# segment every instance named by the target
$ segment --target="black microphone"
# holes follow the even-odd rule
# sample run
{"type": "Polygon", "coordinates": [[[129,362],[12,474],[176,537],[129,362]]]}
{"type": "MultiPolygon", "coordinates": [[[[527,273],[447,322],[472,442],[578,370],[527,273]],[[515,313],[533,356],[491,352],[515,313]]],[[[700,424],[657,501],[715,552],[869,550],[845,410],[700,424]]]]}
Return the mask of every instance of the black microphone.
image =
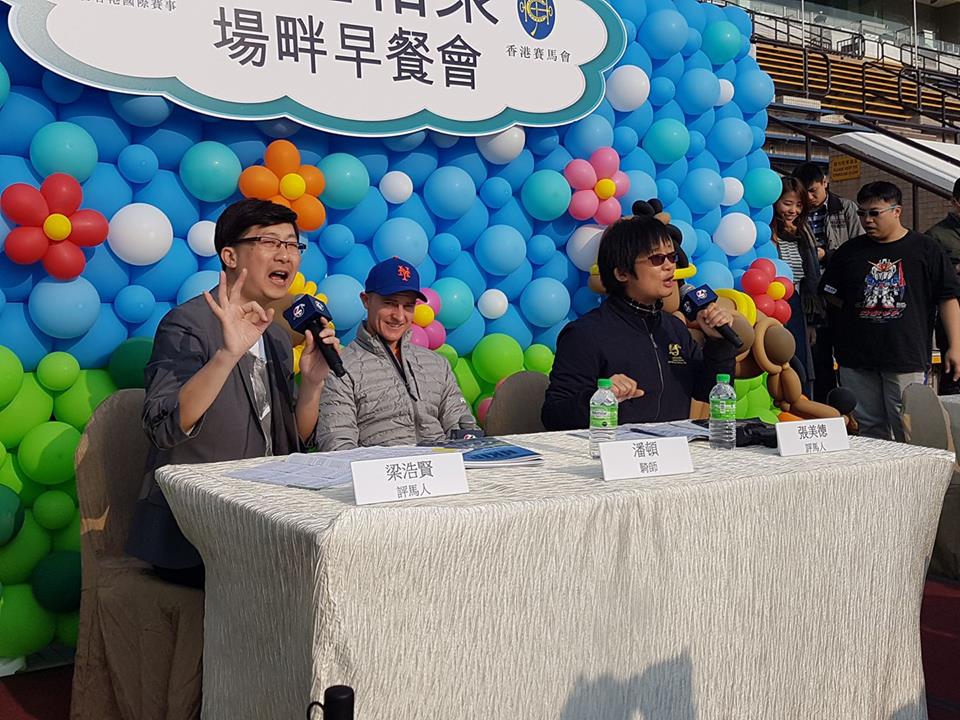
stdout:
{"type": "Polygon", "coordinates": [[[354,720],[354,711],[355,693],[351,687],[343,685],[337,685],[326,688],[324,695],[324,703],[315,701],[310,703],[307,710],[307,720],[313,720],[313,709],[317,707],[321,708],[323,720],[354,720]]]}
{"type": "Polygon", "coordinates": [[[834,408],[843,415],[848,415],[857,407],[857,399],[854,393],[847,388],[842,387],[838,387],[830,390],[826,398],[826,404],[834,408]]]}
{"type": "Polygon", "coordinates": [[[295,332],[303,334],[308,330],[313,334],[314,341],[318,346],[332,372],[338,377],[343,377],[346,373],[340,356],[334,347],[321,341],[320,334],[323,328],[323,319],[331,323],[332,317],[325,303],[310,295],[304,293],[288,308],[283,313],[284,317],[295,332]]]}
{"type": "MultiPolygon", "coordinates": [[[[696,288],[689,283],[685,283],[680,289],[681,303],[680,308],[686,318],[692,322],[696,320],[698,313],[717,301],[718,297],[714,291],[706,284],[696,288]]],[[[726,340],[739,350],[744,344],[741,339],[728,323],[714,328],[726,340]]]]}

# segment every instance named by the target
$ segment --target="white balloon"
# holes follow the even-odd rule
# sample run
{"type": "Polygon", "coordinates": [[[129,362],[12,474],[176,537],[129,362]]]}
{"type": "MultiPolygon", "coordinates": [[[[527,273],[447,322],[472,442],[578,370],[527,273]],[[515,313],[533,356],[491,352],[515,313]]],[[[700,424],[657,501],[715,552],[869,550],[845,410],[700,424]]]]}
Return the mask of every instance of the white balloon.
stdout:
{"type": "Polygon", "coordinates": [[[724,189],[724,195],[720,205],[727,206],[731,206],[741,201],[744,194],[744,188],[742,182],[738,179],[734,177],[723,177],[724,189]]]}
{"type": "Polygon", "coordinates": [[[757,229],[752,219],[747,215],[740,213],[730,213],[722,218],[720,223],[713,236],[714,242],[729,256],[735,257],[743,254],[752,248],[756,241],[757,235],[757,229]]]}
{"type": "Polygon", "coordinates": [[[615,69],[608,79],[606,86],[606,97],[615,110],[623,112],[631,112],[639,108],[647,101],[650,90],[650,83],[649,78],[643,69],[634,65],[624,65],[615,69]]]}
{"type": "Polygon", "coordinates": [[[449,149],[456,145],[460,138],[456,136],[449,135],[435,131],[430,131],[429,134],[430,138],[436,147],[443,149],[449,149]]]}
{"type": "Polygon", "coordinates": [[[502,317],[507,311],[509,304],[508,299],[504,292],[498,289],[488,289],[482,293],[478,300],[477,305],[478,310],[483,317],[493,320],[502,317]]]}
{"type": "Polygon", "coordinates": [[[411,197],[413,190],[413,185],[412,180],[406,173],[399,171],[392,171],[385,174],[382,178],[379,184],[380,191],[386,201],[392,204],[401,204],[411,197]]]}
{"type": "Polygon", "coordinates": [[[735,88],[732,82],[726,79],[719,79],[720,89],[720,95],[716,105],[717,107],[726,105],[728,103],[733,99],[735,92],[735,88]]]}
{"type": "Polygon", "coordinates": [[[216,251],[214,242],[215,228],[215,223],[208,220],[203,220],[194,224],[188,232],[187,239],[187,243],[193,252],[203,257],[209,257],[215,255],[216,251]]]}
{"type": "Polygon", "coordinates": [[[157,262],[164,257],[172,245],[173,229],[170,221],[164,213],[156,207],[145,203],[133,203],[118,210],[109,223],[108,244],[113,251],[120,259],[129,264],[139,266],[149,265],[157,262]]]}
{"type": "Polygon", "coordinates": [[[492,164],[504,165],[516,159],[522,152],[525,142],[525,132],[522,127],[514,126],[496,134],[478,137],[476,139],[476,146],[483,157],[492,164]]]}
{"type": "Polygon", "coordinates": [[[592,266],[597,263],[598,251],[603,228],[597,225],[591,224],[578,227],[568,240],[566,247],[566,253],[573,264],[582,271],[589,272],[592,266]]]}

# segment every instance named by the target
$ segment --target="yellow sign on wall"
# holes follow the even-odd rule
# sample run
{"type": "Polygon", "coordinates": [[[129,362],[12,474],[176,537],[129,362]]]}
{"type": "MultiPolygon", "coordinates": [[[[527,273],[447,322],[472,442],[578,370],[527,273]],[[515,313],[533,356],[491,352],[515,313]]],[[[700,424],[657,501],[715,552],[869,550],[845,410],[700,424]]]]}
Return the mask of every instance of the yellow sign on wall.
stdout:
{"type": "Polygon", "coordinates": [[[834,181],[854,180],[861,178],[861,164],[858,159],[844,155],[831,157],[829,165],[829,172],[830,178],[834,181]]]}

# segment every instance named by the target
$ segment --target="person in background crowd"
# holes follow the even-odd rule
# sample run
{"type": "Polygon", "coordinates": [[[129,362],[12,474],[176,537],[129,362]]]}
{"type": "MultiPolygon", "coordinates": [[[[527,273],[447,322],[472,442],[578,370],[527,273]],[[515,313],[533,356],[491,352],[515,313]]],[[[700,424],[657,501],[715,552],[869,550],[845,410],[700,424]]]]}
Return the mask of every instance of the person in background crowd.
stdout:
{"type": "Polygon", "coordinates": [[[901,191],[889,182],[875,182],[864,186],[858,194],[858,214],[862,219],[866,234],[849,241],[837,250],[823,274],[819,288],[825,300],[837,309],[828,316],[833,326],[841,385],[852,391],[858,400],[855,415],[863,435],[903,441],[901,418],[903,390],[911,383],[924,383],[930,366],[934,313],[939,308],[949,343],[943,354],[944,369],[955,381],[960,375],[960,281],[949,259],[933,238],[905,229],[901,223],[901,191]]]}
{"type": "Polygon", "coordinates": [[[784,177],[782,181],[782,194],[774,206],[774,218],[771,224],[772,237],[781,259],[789,265],[793,273],[795,291],[789,301],[792,315],[786,326],[796,341],[796,354],[806,373],[805,393],[812,398],[815,370],[811,350],[817,330],[824,318],[822,302],[818,295],[820,268],[815,240],[807,223],[807,193],[800,181],[792,177],[784,177]]]}
{"type": "MultiPolygon", "coordinates": [[[[950,204],[950,209],[946,217],[928,230],[927,234],[934,238],[940,245],[954,266],[955,270],[960,271],[960,178],[954,184],[950,204]]],[[[944,372],[942,363],[940,364],[938,388],[941,395],[952,394],[960,394],[960,385],[952,380],[949,373],[944,372]]],[[[936,342],[938,349],[942,349],[948,346],[947,337],[942,322],[938,316],[935,332],[936,342]]]]}
{"type": "MultiPolygon", "coordinates": [[[[817,247],[817,254],[822,268],[826,267],[835,251],[850,239],[863,234],[863,228],[858,218],[856,204],[829,191],[829,179],[819,164],[807,161],[796,168],[793,175],[806,189],[808,213],[807,219],[817,247]]],[[[814,400],[825,403],[828,392],[838,385],[834,366],[834,341],[829,324],[823,323],[817,329],[816,340],[812,348],[813,365],[815,378],[814,387],[814,400]]],[[[826,312],[832,311],[828,305],[826,312]]]]}
{"type": "Polygon", "coordinates": [[[413,264],[394,257],[379,263],[369,272],[361,298],[368,316],[358,329],[356,339],[343,350],[343,362],[349,373],[342,378],[330,377],[320,400],[321,421],[317,428],[317,445],[323,452],[378,445],[389,446],[435,443],[454,438],[459,431],[476,430],[478,426],[445,357],[410,342],[410,330],[417,300],[427,300],[420,290],[419,274],[413,264]]]}

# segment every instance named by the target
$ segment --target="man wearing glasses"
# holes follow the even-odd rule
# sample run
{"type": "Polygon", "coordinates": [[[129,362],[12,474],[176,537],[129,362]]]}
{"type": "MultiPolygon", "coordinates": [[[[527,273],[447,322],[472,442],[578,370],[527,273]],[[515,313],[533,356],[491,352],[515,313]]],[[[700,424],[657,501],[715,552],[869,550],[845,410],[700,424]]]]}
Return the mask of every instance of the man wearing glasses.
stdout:
{"type": "Polygon", "coordinates": [[[675,272],[679,258],[676,246],[665,225],[651,216],[626,217],[608,227],[601,240],[598,255],[599,274],[609,298],[599,307],[566,326],[558,338],[556,355],[540,419],[548,430],[588,428],[590,396],[596,391],[598,379],[609,378],[619,403],[619,423],[678,420],[690,417],[691,398],[706,401],[718,373],[733,375],[736,351],[714,328],[732,322],[732,316],[714,303],[699,314],[696,322],[707,337],[704,347],[697,344],[682,320],[662,310],[664,300],[676,292],[675,272]]]}
{"type": "Polygon", "coordinates": [[[295,452],[312,438],[317,423],[320,398],[329,370],[317,342],[338,346],[332,328],[325,328],[317,339],[308,332],[300,362],[301,381],[298,392],[294,385],[291,344],[286,332],[272,324],[274,309],[264,309],[270,303],[284,298],[300,265],[302,246],[296,228],[296,214],[287,207],[249,198],[227,207],[216,223],[215,244],[223,268],[218,287],[171,310],[161,322],[156,333],[152,355],[145,372],[146,390],[141,423],[152,444],[147,462],[145,479],[128,540],[128,552],[153,564],[159,577],[176,583],[203,587],[203,566],[198,552],[183,536],[153,475],[157,468],[167,465],[225,461],[295,452]]]}
{"type": "Polygon", "coordinates": [[[935,313],[939,309],[950,345],[942,351],[943,370],[956,380],[960,375],[960,282],[947,256],[933,239],[902,227],[901,220],[901,191],[889,182],[875,182],[864,186],[857,195],[858,213],[866,233],[849,241],[836,251],[820,282],[821,295],[838,310],[830,315],[842,385],[857,395],[856,418],[863,434],[884,439],[904,440],[900,418],[902,392],[908,384],[925,382],[931,363],[931,345],[935,313]]]}

